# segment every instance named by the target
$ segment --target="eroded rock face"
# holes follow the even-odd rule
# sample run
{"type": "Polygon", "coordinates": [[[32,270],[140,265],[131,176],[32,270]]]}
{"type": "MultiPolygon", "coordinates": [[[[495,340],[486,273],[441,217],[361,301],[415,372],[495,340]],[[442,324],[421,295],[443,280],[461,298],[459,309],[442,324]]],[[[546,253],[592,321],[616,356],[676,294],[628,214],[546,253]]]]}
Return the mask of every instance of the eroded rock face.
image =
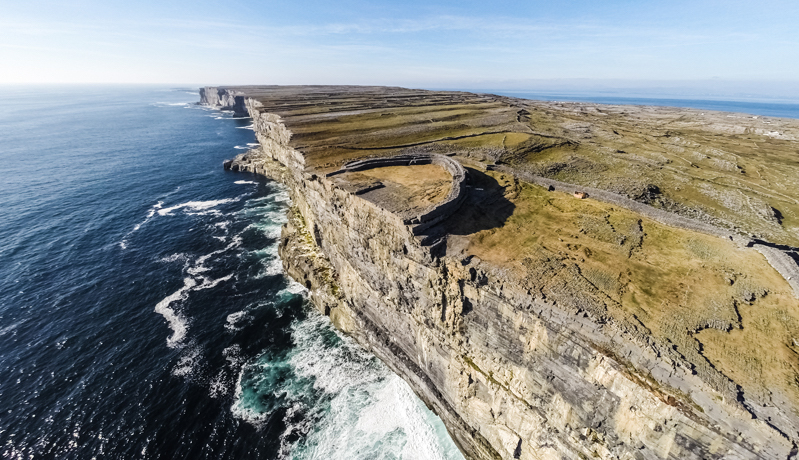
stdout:
{"type": "MultiPolygon", "coordinates": [[[[276,114],[264,112],[257,102],[247,101],[261,147],[237,158],[227,168],[265,174],[288,185],[294,207],[281,236],[280,253],[288,273],[309,288],[314,305],[344,332],[352,335],[410,383],[414,390],[441,418],[468,459],[542,459],[585,458],[628,459],[792,458],[796,453],[797,422],[791,410],[773,412],[773,418],[761,420],[737,400],[738,391],[728,379],[714,383],[683,358],[653,341],[645,331],[597,314],[591,308],[592,287],[575,285],[576,279],[538,290],[535,280],[524,280],[474,257],[458,258],[457,251],[435,250],[400,217],[336,185],[333,179],[306,169],[305,158],[291,143],[292,134],[276,114]]],[[[542,259],[536,262],[542,270],[559,261],[542,259]]]]}
{"type": "Polygon", "coordinates": [[[247,115],[246,99],[244,95],[240,92],[223,88],[209,87],[200,88],[200,104],[222,109],[232,110],[239,115],[247,115]]]}

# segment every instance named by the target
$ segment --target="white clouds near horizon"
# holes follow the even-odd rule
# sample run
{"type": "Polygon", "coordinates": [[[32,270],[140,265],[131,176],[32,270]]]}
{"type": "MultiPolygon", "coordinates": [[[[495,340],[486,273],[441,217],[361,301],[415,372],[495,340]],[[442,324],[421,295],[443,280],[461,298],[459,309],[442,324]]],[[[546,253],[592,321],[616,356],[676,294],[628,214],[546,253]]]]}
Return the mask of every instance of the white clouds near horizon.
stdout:
{"type": "Polygon", "coordinates": [[[799,81],[799,6],[777,1],[761,3],[693,1],[653,2],[611,1],[529,2],[294,2],[143,2],[129,3],[86,0],[68,6],[55,2],[38,2],[6,8],[0,22],[0,83],[57,83],[100,82],[133,83],[200,82],[234,84],[315,84],[391,84],[411,86],[458,86],[542,79],[693,80],[720,78],[732,80],[799,81]]]}

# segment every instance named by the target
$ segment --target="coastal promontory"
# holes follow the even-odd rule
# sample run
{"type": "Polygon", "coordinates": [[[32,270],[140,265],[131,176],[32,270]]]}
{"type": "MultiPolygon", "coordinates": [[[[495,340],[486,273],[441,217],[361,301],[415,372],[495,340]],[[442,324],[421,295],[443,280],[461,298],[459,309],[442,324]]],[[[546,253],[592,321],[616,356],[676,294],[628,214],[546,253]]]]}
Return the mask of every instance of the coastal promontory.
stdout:
{"type": "Polygon", "coordinates": [[[250,115],[260,146],[224,164],[227,169],[263,174],[284,183],[293,204],[281,236],[280,251],[286,272],[307,287],[315,307],[391,367],[442,420],[467,459],[795,459],[799,433],[799,120],[674,108],[532,101],[488,94],[428,91],[389,87],[311,86],[239,86],[201,89],[201,103],[250,115]]]}

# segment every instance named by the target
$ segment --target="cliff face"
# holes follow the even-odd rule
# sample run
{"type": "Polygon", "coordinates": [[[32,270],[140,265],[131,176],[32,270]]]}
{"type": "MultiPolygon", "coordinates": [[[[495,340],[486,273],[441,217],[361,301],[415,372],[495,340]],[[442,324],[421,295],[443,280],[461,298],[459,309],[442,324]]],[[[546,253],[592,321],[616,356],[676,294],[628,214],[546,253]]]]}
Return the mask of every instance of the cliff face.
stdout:
{"type": "Polygon", "coordinates": [[[244,95],[236,91],[223,88],[209,87],[200,88],[200,104],[209,106],[225,110],[232,110],[239,115],[247,115],[247,110],[244,95]]]}
{"type": "MultiPolygon", "coordinates": [[[[691,354],[684,343],[658,337],[651,325],[624,311],[622,298],[617,303],[597,287],[602,285],[581,266],[541,246],[516,265],[497,263],[467,236],[481,231],[447,223],[423,231],[373,199],[344,188],[331,173],[341,164],[334,161],[309,164],[308,152],[314,144],[302,135],[294,136],[282,117],[254,99],[244,100],[261,147],[226,164],[227,168],[264,174],[287,184],[294,202],[288,224],[283,228],[280,250],[287,272],[310,289],[312,302],[340,329],[353,336],[410,383],[417,394],[440,416],[466,457],[478,459],[553,459],[572,458],[635,459],[794,458],[799,424],[791,397],[775,388],[770,400],[745,389],[702,355],[701,345],[691,354]],[[766,404],[782,399],[784,407],[766,404]]],[[[509,223],[523,203],[518,197],[535,189],[511,179],[496,197],[485,195],[494,181],[490,171],[470,169],[471,179],[460,213],[487,205],[494,209],[516,205],[505,217],[509,223]]],[[[231,93],[204,89],[202,103],[229,107],[231,93]]],[[[707,328],[729,331],[737,326],[717,315],[694,329],[695,333],[707,328]]],[[[640,219],[629,235],[670,231],[640,219]]],[[[782,293],[771,287],[772,296],[794,294],[782,283],[782,293]]],[[[744,251],[739,244],[728,241],[729,251],[744,251]]]]}

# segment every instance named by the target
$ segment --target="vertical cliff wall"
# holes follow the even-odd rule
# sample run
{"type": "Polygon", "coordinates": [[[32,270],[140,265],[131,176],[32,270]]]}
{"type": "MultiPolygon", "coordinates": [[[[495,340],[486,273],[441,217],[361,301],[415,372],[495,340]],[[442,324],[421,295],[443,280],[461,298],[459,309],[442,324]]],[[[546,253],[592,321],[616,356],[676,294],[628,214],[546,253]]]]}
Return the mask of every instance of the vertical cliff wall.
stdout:
{"type": "Polygon", "coordinates": [[[246,99],[244,95],[237,91],[224,88],[210,87],[204,87],[200,89],[200,104],[209,106],[225,110],[233,110],[236,114],[243,115],[247,115],[246,99]]]}
{"type": "MultiPolygon", "coordinates": [[[[293,203],[289,222],[283,229],[280,250],[287,272],[309,288],[314,304],[340,329],[356,338],[412,385],[415,392],[440,416],[466,457],[478,459],[557,459],[570,458],[635,459],[795,458],[796,422],[788,415],[771,412],[775,417],[758,417],[738,400],[738,389],[731,381],[694,367],[670,348],[651,340],[646,331],[614,320],[591,308],[591,289],[585,288],[586,298],[574,297],[566,279],[560,292],[531,289],[530,284],[475,257],[459,258],[442,250],[432,250],[401,218],[370,202],[340,188],[329,177],[307,166],[302,152],[291,146],[292,134],[278,115],[266,112],[257,101],[245,100],[261,147],[228,163],[228,168],[264,174],[287,184],[293,203]]],[[[205,90],[204,103],[221,106],[213,91],[205,90]]]]}

